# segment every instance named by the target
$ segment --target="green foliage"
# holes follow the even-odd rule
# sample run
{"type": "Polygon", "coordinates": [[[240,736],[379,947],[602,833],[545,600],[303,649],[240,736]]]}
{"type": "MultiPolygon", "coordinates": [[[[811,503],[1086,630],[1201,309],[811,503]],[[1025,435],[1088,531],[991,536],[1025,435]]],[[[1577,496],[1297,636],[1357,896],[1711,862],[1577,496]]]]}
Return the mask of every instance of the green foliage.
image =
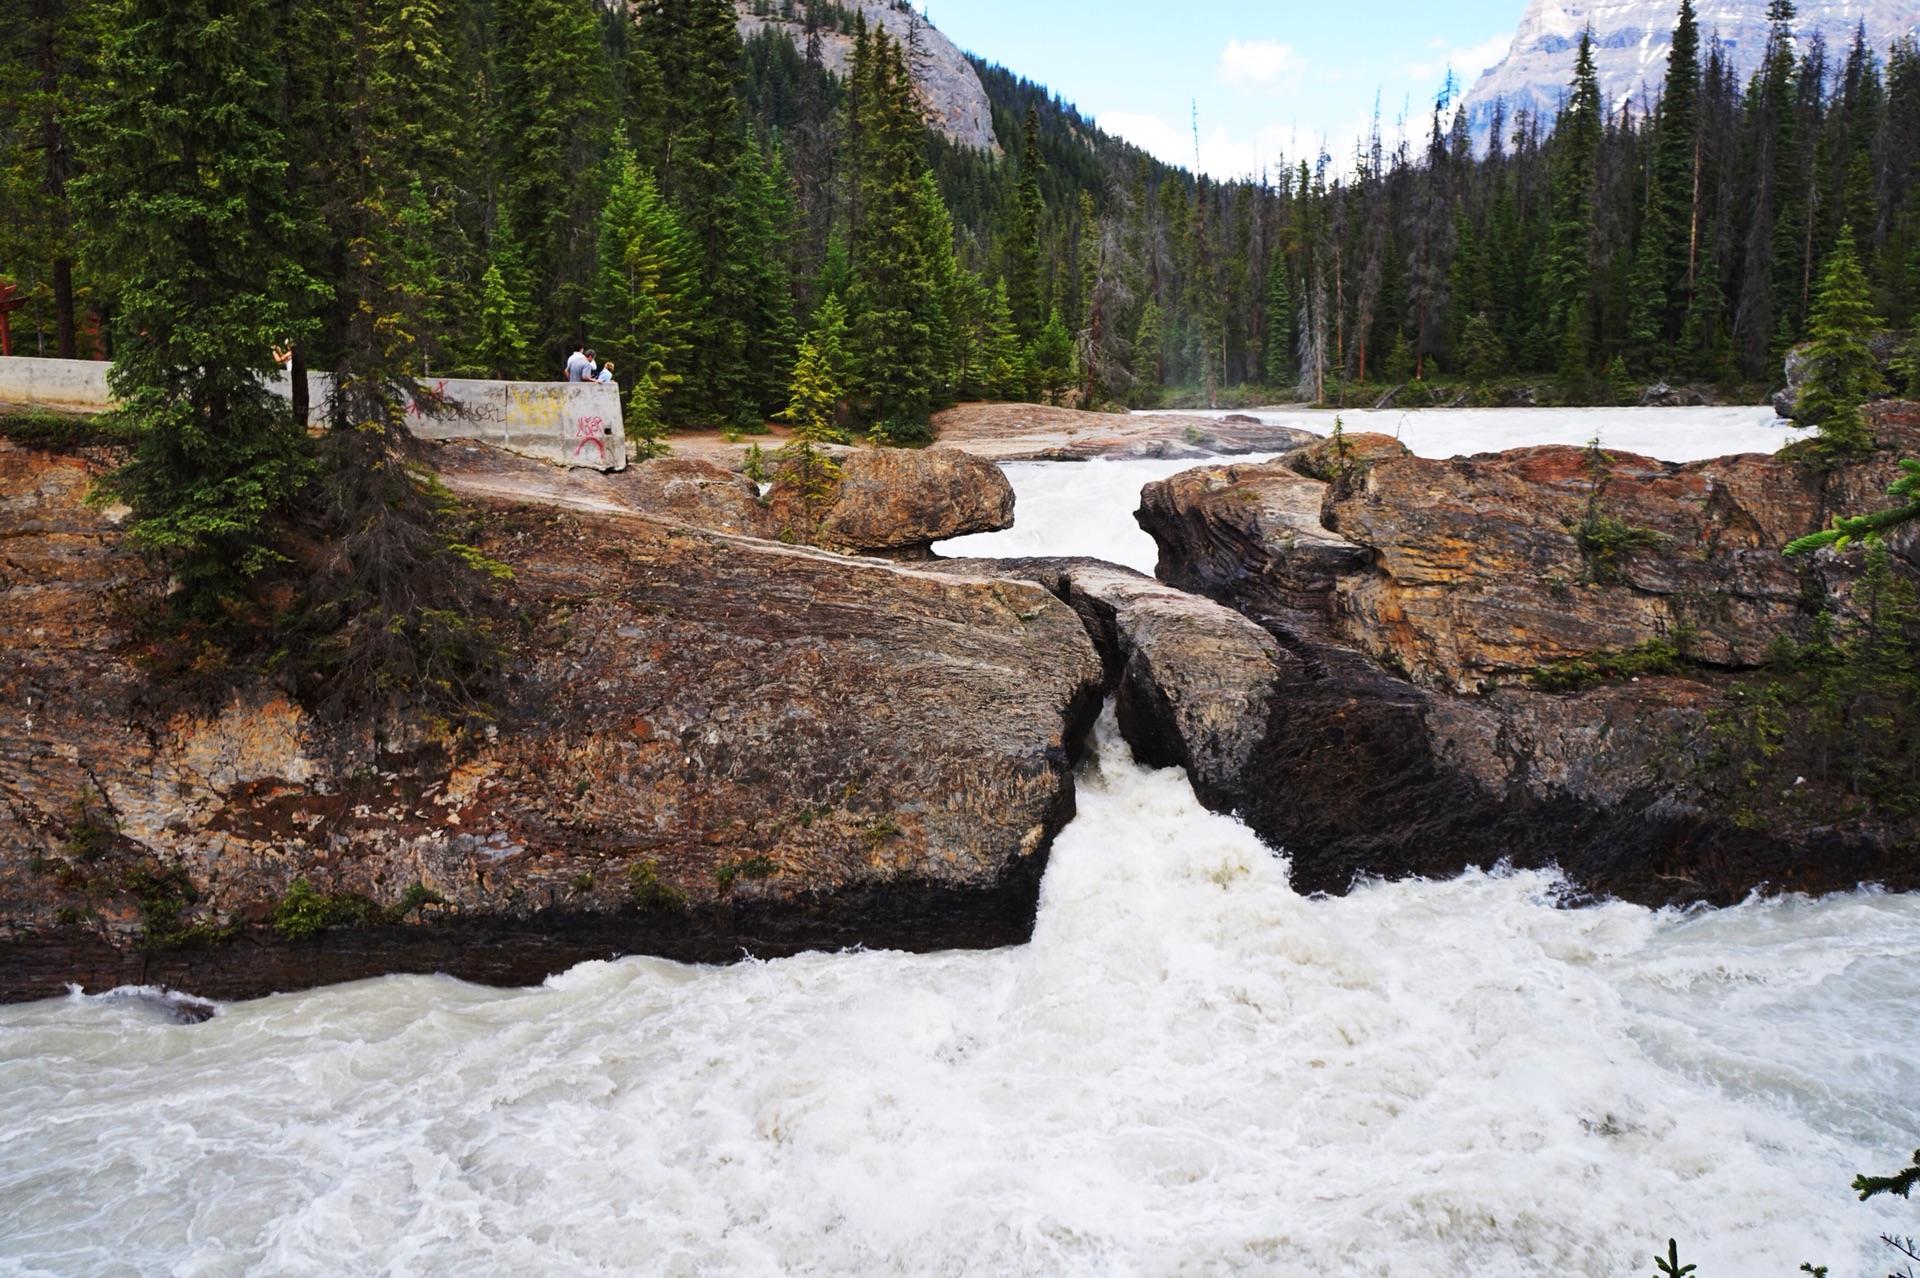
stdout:
{"type": "Polygon", "coordinates": [[[1795,409],[1795,418],[1818,427],[1817,449],[1824,457],[1835,460],[1865,456],[1873,447],[1872,435],[1861,409],[1867,398],[1887,388],[1867,342],[1878,321],[1872,310],[1869,288],[1854,249],[1851,228],[1845,228],[1826,264],[1811,321],[1812,340],[1806,352],[1807,372],[1795,409]]]}
{"type": "Polygon", "coordinates": [[[524,262],[538,325],[533,337],[543,355],[556,364],[580,333],[594,279],[594,233],[611,175],[606,160],[614,102],[614,85],[593,0],[498,0],[496,65],[499,84],[494,132],[499,150],[500,216],[524,262]]]}
{"type": "Polygon", "coordinates": [[[1897,504],[1887,509],[1864,516],[1836,516],[1830,528],[1797,539],[1784,548],[1787,555],[1799,555],[1818,548],[1830,547],[1837,551],[1844,550],[1852,540],[1879,537],[1920,518],[1920,460],[1903,459],[1898,463],[1903,474],[1889,486],[1888,494],[1897,504]]]}
{"type": "Polygon", "coordinates": [[[488,377],[499,379],[513,379],[525,376],[529,372],[530,356],[527,338],[529,322],[528,311],[515,292],[509,290],[499,264],[490,261],[483,277],[479,321],[473,348],[473,360],[488,377]]]}
{"type": "Polygon", "coordinates": [[[1666,1257],[1655,1254],[1656,1278],[1684,1278],[1698,1270],[1695,1264],[1682,1264],[1678,1256],[1677,1241],[1670,1238],[1666,1257]]]}
{"type": "Polygon", "coordinates": [[[1499,377],[1507,370],[1508,354],[1496,328],[1482,311],[1466,321],[1457,353],[1463,363],[1467,379],[1476,386],[1483,386],[1499,377]]]}
{"type": "Polygon", "coordinates": [[[771,877],[778,872],[778,864],[763,854],[737,861],[715,866],[714,875],[719,888],[724,892],[738,879],[761,880],[771,877]]]}
{"type": "Polygon", "coordinates": [[[688,904],[685,894],[660,878],[656,864],[651,861],[640,861],[630,866],[627,872],[628,895],[634,906],[643,913],[663,913],[683,911],[688,904]]]}
{"type": "Polygon", "coordinates": [[[304,876],[294,879],[269,916],[269,925],[284,938],[293,942],[309,939],[325,931],[344,928],[366,928],[399,924],[426,904],[443,904],[443,898],[418,883],[411,885],[394,904],[384,907],[366,896],[342,892],[321,892],[304,876]]]}
{"type": "Polygon", "coordinates": [[[273,348],[303,330],[299,314],[316,287],[291,256],[294,232],[283,171],[289,139],[277,121],[281,76],[272,54],[273,10],[264,0],[123,0],[108,25],[101,72],[116,88],[85,116],[85,173],[74,182],[75,200],[91,224],[90,254],[117,277],[121,341],[109,377],[117,401],[115,424],[138,439],[133,456],[103,487],[132,508],[129,542],[166,565],[180,585],[171,601],[175,613],[210,621],[225,617],[261,572],[283,560],[291,511],[312,470],[303,429],[266,385],[276,371],[273,348]]]}
{"type": "Polygon", "coordinates": [[[72,415],[28,409],[0,412],[0,438],[23,446],[65,451],[92,446],[126,445],[138,438],[137,429],[121,417],[111,415],[99,416],[72,415]]]}
{"type": "Polygon", "coordinates": [[[1881,1194],[1892,1194],[1908,1199],[1913,1188],[1920,1183],[1920,1150],[1916,1150],[1910,1165],[1889,1177],[1856,1175],[1851,1186],[1862,1202],[1881,1194]]]}
{"type": "Polygon", "coordinates": [[[1779,819],[1839,820],[1870,816],[1900,820],[1920,811],[1920,628],[1912,585],[1895,574],[1885,545],[1870,540],[1845,613],[1822,612],[1806,642],[1776,639],[1766,675],[1730,689],[1731,708],[1711,721],[1704,780],[1719,802],[1743,824],[1764,827],[1779,819]]]}
{"type": "Polygon", "coordinates": [[[1028,348],[1028,364],[1032,371],[1032,388],[1050,404],[1060,404],[1076,379],[1074,343],[1056,308],[1028,348]]]}
{"type": "Polygon", "coordinates": [[[1614,458],[1600,448],[1599,440],[1595,437],[1586,448],[1586,460],[1589,476],[1588,504],[1575,530],[1575,537],[1588,565],[1588,578],[1600,584],[1617,584],[1627,562],[1636,554],[1658,550],[1667,544],[1668,538],[1654,530],[1629,524],[1605,512],[1601,501],[1610,479],[1614,458]]]}
{"type": "Polygon", "coordinates": [[[848,306],[852,319],[851,345],[858,371],[858,387],[870,421],[925,422],[931,410],[947,339],[942,284],[951,267],[951,230],[925,164],[920,143],[923,120],[901,47],[879,28],[857,43],[853,68],[855,141],[850,160],[859,196],[852,243],[853,278],[848,306]]]}
{"type": "Polygon", "coordinates": [[[598,264],[590,320],[597,352],[614,363],[621,380],[635,386],[643,379],[649,382],[657,399],[656,419],[662,403],[671,403],[673,389],[681,383],[690,348],[693,247],[654,181],[630,150],[617,154],[617,175],[599,225],[598,264]]]}
{"type": "Polygon", "coordinates": [[[1696,669],[1683,633],[1671,638],[1655,638],[1619,652],[1599,654],[1535,668],[1530,678],[1534,686],[1553,692],[1574,691],[1595,683],[1658,676],[1682,676],[1696,669]]]}
{"type": "Polygon", "coordinates": [[[632,457],[641,461],[666,455],[671,450],[665,441],[666,426],[662,416],[660,399],[650,374],[644,371],[630,384],[623,419],[632,457]]]}

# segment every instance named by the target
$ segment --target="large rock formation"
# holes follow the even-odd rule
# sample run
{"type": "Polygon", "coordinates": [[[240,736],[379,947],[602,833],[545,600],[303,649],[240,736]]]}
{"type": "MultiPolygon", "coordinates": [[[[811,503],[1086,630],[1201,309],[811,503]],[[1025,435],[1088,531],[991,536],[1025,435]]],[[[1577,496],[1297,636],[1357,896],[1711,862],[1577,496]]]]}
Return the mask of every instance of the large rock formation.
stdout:
{"type": "Polygon", "coordinates": [[[1073,811],[1069,753],[1096,710],[1102,669],[1077,615],[1035,584],[924,571],[642,519],[609,500],[619,477],[579,476],[572,508],[522,504],[511,485],[481,504],[484,549],[512,566],[513,659],[492,732],[462,744],[319,723],[271,681],[247,681],[210,697],[149,679],[116,602],[156,585],[120,540],[114,516],[83,501],[106,456],[42,453],[0,443],[0,628],[9,638],[0,691],[13,710],[0,725],[0,999],[155,981],[227,998],[393,971],[441,971],[492,982],[528,982],[584,958],[638,951],[709,960],[858,944],[912,948],[1005,944],[1027,936],[1050,838],[1073,811]]]}
{"type": "Polygon", "coordinates": [[[834,449],[840,474],[823,501],[810,509],[790,483],[774,482],[766,494],[742,473],[704,459],[671,457],[642,462],[615,476],[565,473],[477,445],[456,442],[431,453],[445,481],[458,492],[477,497],[534,502],[574,509],[633,513],[676,526],[899,559],[927,558],[933,541],[1012,527],[1015,495],[1002,470],[966,453],[921,450],[834,449]]]}
{"type": "MultiPolygon", "coordinates": [[[[969,58],[917,10],[885,0],[838,0],[835,9],[864,16],[869,28],[883,28],[909,52],[909,69],[932,124],[954,142],[984,150],[999,150],[992,120],[991,103],[969,58]]],[[[787,36],[802,50],[806,48],[805,4],[782,0],[735,0],[742,37],[770,28],[787,36]]],[[[819,31],[823,64],[833,74],[845,79],[850,72],[853,38],[831,22],[819,31]]]]}
{"type": "MultiPolygon", "coordinates": [[[[1258,621],[1277,642],[1263,737],[1236,774],[1194,778],[1203,801],[1239,814],[1290,857],[1297,887],[1341,891],[1358,875],[1444,874],[1472,864],[1560,865],[1582,887],[1652,903],[1735,900],[1757,887],[1826,891],[1874,880],[1905,888],[1920,883],[1920,866],[1900,830],[1867,822],[1790,826],[1740,822],[1706,796],[1701,773],[1714,716],[1732,713],[1725,681],[1648,676],[1565,691],[1525,676],[1661,641],[1712,667],[1758,663],[1774,634],[1804,634],[1821,606],[1847,610],[1852,571],[1830,559],[1784,562],[1779,549],[1835,512],[1876,507],[1901,455],[1920,451],[1920,408],[1888,404],[1876,408],[1883,451],[1872,461],[1827,472],[1755,455],[1680,466],[1621,455],[1605,462],[1577,449],[1539,448],[1440,462],[1406,456],[1364,436],[1297,455],[1293,465],[1207,466],[1145,488],[1139,520],[1161,545],[1160,576],[1225,602],[1258,621]]],[[[1916,534],[1903,532],[1892,545],[1904,572],[1914,573],[1916,534]]]]}

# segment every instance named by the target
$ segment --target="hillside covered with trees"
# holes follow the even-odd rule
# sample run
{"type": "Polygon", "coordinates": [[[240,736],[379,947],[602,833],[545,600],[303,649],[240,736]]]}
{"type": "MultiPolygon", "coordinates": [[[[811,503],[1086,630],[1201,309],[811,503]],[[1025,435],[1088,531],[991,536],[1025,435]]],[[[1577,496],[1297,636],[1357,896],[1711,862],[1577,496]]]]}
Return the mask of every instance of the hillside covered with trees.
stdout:
{"type": "Polygon", "coordinates": [[[1797,42],[1790,0],[1778,0],[1764,69],[1744,85],[1682,7],[1666,81],[1653,109],[1606,108],[1584,57],[1558,117],[1499,116],[1483,156],[1445,95],[1397,146],[1375,129],[1349,155],[1296,157],[1259,182],[1197,179],[1110,138],[1037,85],[980,63],[1004,155],[956,145],[925,126],[910,86],[913,53],[832,3],[797,6],[813,28],[858,32],[854,72],[843,80],[775,28],[742,41],[725,0],[655,0],[607,9],[589,0],[434,0],[426,5],[231,3],[153,14],[117,0],[12,0],[1,130],[10,221],[0,231],[0,268],[30,299],[17,321],[23,353],[96,355],[125,335],[124,268],[81,205],[111,167],[99,121],[126,87],[112,60],[154,22],[228,33],[230,55],[209,38],[192,56],[219,59],[253,127],[232,142],[279,175],[285,233],[270,255],[307,283],[277,298],[307,367],[338,364],[356,302],[340,270],[348,247],[335,211],[341,138],[363,122],[392,153],[375,193],[414,314],[405,335],[422,370],[548,377],[575,340],[592,342],[670,426],[754,426],[784,407],[801,334],[844,324],[844,391],[859,425],[888,420],[909,439],[932,405],[964,398],[1063,398],[1137,405],[1240,386],[1334,402],[1353,384],[1546,382],[1549,396],[1603,403],[1654,377],[1761,387],[1806,330],[1821,266],[1850,225],[1883,322],[1903,324],[1920,305],[1920,56],[1910,42],[1888,50],[1797,42]]]}

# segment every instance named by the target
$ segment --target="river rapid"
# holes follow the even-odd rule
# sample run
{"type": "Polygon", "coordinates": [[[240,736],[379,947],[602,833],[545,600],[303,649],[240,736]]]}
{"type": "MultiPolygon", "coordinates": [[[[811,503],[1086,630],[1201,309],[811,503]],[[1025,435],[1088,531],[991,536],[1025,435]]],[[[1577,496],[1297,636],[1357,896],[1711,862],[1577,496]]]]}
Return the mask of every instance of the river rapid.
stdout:
{"type": "MultiPolygon", "coordinates": [[[[167,1002],[136,990],[0,1008],[0,1274],[1093,1274],[1644,1275],[1670,1235],[1704,1278],[1791,1276],[1808,1260],[1843,1276],[1886,1273],[1878,1231],[1913,1232],[1920,1204],[1855,1201],[1846,1184],[1857,1170],[1892,1171],[1920,1139],[1920,898],[1876,893],[1752,902],[1725,911],[1656,912],[1621,904],[1562,910],[1552,874],[1474,874],[1444,883],[1367,884],[1342,899],[1302,898],[1287,885],[1284,861],[1235,821],[1200,809],[1182,773],[1135,765],[1107,716],[1080,779],[1079,814],[1055,843],[1031,945],[984,953],[848,953],[706,969],[641,958],[583,965],[532,990],[498,991],[438,978],[396,977],[221,1007],[205,1024],[183,1024],[167,1002]]],[[[1024,536],[1052,550],[1119,547],[1140,482],[1187,462],[1012,467],[1024,536]],[[1046,492],[1106,492],[1094,519],[1046,492]]]]}

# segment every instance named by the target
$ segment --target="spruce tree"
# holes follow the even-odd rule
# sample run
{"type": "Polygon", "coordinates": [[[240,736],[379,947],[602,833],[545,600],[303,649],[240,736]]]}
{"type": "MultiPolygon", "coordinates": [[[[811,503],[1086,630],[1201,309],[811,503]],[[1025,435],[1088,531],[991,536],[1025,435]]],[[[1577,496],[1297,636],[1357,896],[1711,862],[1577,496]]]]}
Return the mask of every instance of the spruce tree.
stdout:
{"type": "Polygon", "coordinates": [[[1661,99],[1654,120],[1654,150],[1638,244],[1634,256],[1628,336],[1637,369],[1662,372],[1674,366],[1677,340],[1690,305],[1697,233],[1695,195],[1698,148],[1699,36],[1692,0],[1682,0],[1672,41],[1661,99]]]}
{"type": "Polygon", "coordinates": [[[1048,320],[1028,349],[1028,360],[1035,377],[1034,390],[1052,404],[1059,404],[1076,378],[1073,340],[1056,308],[1050,312],[1048,320]]]}
{"type": "Polygon", "coordinates": [[[312,623],[323,632],[310,654],[323,708],[382,717],[417,712],[442,731],[466,727],[489,716],[486,698],[502,654],[487,614],[490,585],[507,571],[461,540],[457,505],[419,457],[408,417],[450,412],[420,380],[434,303],[408,253],[413,182],[444,143],[432,97],[448,77],[450,60],[438,37],[447,24],[439,0],[340,0],[327,14],[335,26],[337,61],[329,70],[333,84],[351,108],[338,114],[339,131],[322,159],[326,220],[340,241],[334,280],[344,318],[320,456],[325,478],[310,493],[306,522],[323,546],[305,590],[312,623]]]}
{"type": "Polygon", "coordinates": [[[1006,280],[1016,331],[1022,343],[1033,341],[1041,326],[1041,256],[1040,237],[1044,208],[1039,179],[1045,167],[1040,145],[1040,128],[1037,107],[1030,106],[1025,120],[1020,166],[1008,219],[1006,280]]]}
{"type": "Polygon", "coordinates": [[[1589,31],[1582,32],[1570,96],[1559,117],[1550,169],[1550,221],[1545,277],[1548,331],[1560,337],[1558,371],[1563,380],[1585,381],[1591,342],[1594,201],[1597,178],[1596,165],[1601,133],[1601,106],[1589,31]]]}
{"type": "Polygon", "coordinates": [[[944,324],[940,308],[939,228],[931,226],[925,165],[921,152],[922,117],[900,46],[882,29],[872,33],[860,99],[860,148],[853,161],[861,201],[861,220],[853,230],[853,279],[849,309],[853,316],[852,346],[859,371],[859,389],[871,421],[892,435],[925,427],[938,377],[944,324]]]}
{"type": "MultiPolygon", "coordinates": [[[[760,428],[771,364],[766,351],[756,360],[755,343],[765,336],[753,331],[767,304],[760,267],[775,247],[767,241],[759,205],[764,176],[750,157],[736,94],[741,54],[734,7],[728,0],[644,0],[634,7],[638,52],[659,92],[656,151],[639,158],[655,166],[662,189],[691,239],[697,276],[690,322],[692,351],[677,413],[685,420],[710,427],[760,428]]],[[[783,346],[787,335],[782,331],[772,345],[783,346]]]]}
{"type": "Polygon", "coordinates": [[[537,343],[555,364],[584,334],[585,313],[593,280],[593,240],[609,178],[606,158],[612,141],[613,81],[594,0],[497,0],[498,111],[495,127],[503,219],[521,254],[532,291],[537,343]]]}
{"type": "Polygon", "coordinates": [[[689,357],[694,263],[691,243],[658,190],[652,174],[642,169],[633,152],[622,147],[617,157],[618,172],[601,218],[598,247],[599,266],[592,299],[591,324],[596,350],[613,361],[622,381],[636,387],[644,377],[660,401],[654,411],[668,411],[689,357]]]}
{"type": "Polygon", "coordinates": [[[985,369],[985,383],[990,397],[1005,400],[1023,400],[1030,394],[1025,374],[1022,351],[1012,313],[1006,279],[996,281],[990,300],[982,343],[981,361],[985,369]]]}
{"type": "Polygon", "coordinates": [[[46,269],[38,287],[26,290],[28,305],[14,320],[15,331],[51,316],[54,333],[53,355],[66,359],[78,358],[75,271],[81,236],[67,185],[78,175],[76,145],[81,116],[98,87],[97,75],[100,0],[0,0],[0,206],[8,211],[0,220],[0,263],[9,264],[16,283],[28,284],[20,267],[30,263],[46,269]]]}
{"type": "Polygon", "coordinates": [[[845,390],[833,377],[830,352],[824,352],[811,334],[801,339],[790,385],[790,403],[780,416],[793,426],[793,438],[775,454],[777,483],[795,492],[809,524],[816,523],[821,506],[831,500],[841,469],[823,446],[839,437],[835,422],[836,406],[845,390]]]}
{"type": "Polygon", "coordinates": [[[1807,373],[1795,407],[1795,418],[1818,428],[1817,450],[1829,458],[1842,459],[1867,455],[1873,447],[1873,438],[1861,408],[1870,396],[1887,388],[1867,341],[1879,322],[1873,312],[1869,289],[1855,250],[1851,227],[1843,227],[1839,240],[1826,262],[1810,325],[1812,339],[1806,351],[1807,373]]]}
{"type": "Polygon", "coordinates": [[[290,516],[311,468],[304,426],[266,385],[278,372],[273,348],[302,334],[297,317],[318,287],[289,258],[293,233],[284,174],[289,141],[279,126],[280,74],[272,56],[275,34],[272,8],[261,0],[122,0],[107,24],[101,74],[111,89],[85,119],[84,175],[74,183],[74,196],[91,226],[90,254],[118,279],[116,360],[108,373],[120,418],[138,437],[131,459],[105,483],[133,511],[127,527],[130,543],[164,563],[180,586],[170,601],[177,614],[206,622],[244,615],[249,581],[282,558],[290,516]]]}
{"type": "Polygon", "coordinates": [[[1265,299],[1267,328],[1265,359],[1263,368],[1265,384],[1270,387],[1290,386],[1295,379],[1294,349],[1294,303],[1288,283],[1288,273],[1285,253],[1277,248],[1272,252],[1266,280],[1265,299]]]}
{"type": "Polygon", "coordinates": [[[470,358],[486,378],[516,380],[529,375],[528,320],[525,306],[514,292],[510,291],[498,263],[490,262],[483,276],[478,320],[470,358]]]}

